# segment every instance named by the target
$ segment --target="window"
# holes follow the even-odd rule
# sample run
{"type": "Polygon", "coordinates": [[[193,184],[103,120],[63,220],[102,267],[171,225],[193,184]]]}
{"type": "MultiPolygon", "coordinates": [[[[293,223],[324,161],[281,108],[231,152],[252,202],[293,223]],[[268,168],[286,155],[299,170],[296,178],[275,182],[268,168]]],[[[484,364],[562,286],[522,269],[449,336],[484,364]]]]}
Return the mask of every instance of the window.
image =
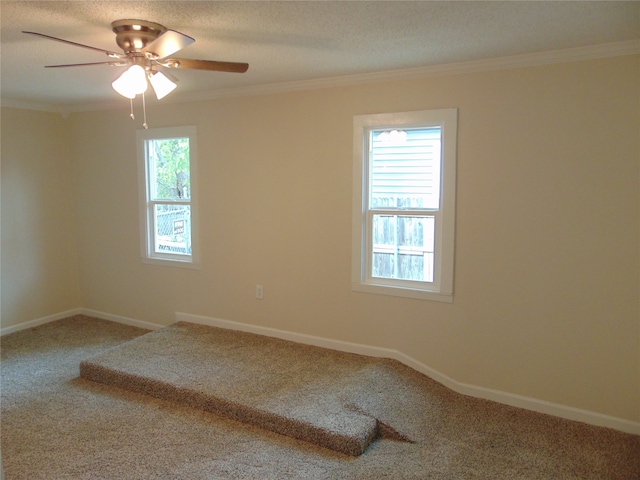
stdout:
{"type": "Polygon", "coordinates": [[[354,175],[352,269],[352,288],[358,291],[451,302],[453,293],[454,230],[457,126],[457,109],[445,109],[387,114],[354,116],[354,175]]]}
{"type": "Polygon", "coordinates": [[[143,262],[188,267],[197,267],[198,257],[196,195],[197,191],[195,179],[196,171],[196,127],[172,127],[137,131],[140,194],[141,242],[141,251],[143,262]]]}

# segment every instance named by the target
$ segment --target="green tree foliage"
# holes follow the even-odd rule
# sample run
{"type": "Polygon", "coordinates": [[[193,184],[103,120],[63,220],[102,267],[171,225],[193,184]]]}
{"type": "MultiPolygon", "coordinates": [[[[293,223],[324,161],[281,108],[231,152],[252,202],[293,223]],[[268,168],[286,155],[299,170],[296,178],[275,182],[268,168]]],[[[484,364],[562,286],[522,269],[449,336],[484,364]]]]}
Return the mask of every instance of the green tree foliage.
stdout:
{"type": "Polygon", "coordinates": [[[190,198],[189,138],[173,138],[171,139],[163,139],[153,140],[151,146],[154,156],[156,179],[156,194],[157,198],[170,199],[175,199],[190,198]]]}

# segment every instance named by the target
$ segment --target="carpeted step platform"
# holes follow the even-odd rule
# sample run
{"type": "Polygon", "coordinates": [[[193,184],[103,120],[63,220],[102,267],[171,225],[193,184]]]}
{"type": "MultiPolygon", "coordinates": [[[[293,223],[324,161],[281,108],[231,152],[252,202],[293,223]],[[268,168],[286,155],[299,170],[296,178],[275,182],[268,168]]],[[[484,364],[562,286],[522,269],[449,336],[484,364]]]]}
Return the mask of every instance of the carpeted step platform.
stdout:
{"type": "Polygon", "coordinates": [[[178,402],[354,456],[362,454],[375,437],[411,441],[409,437],[366,410],[377,410],[370,405],[380,405],[385,392],[393,388],[393,384],[382,385],[375,379],[388,377],[388,363],[393,361],[340,352],[249,333],[181,322],[142,336],[80,363],[80,374],[83,378],[178,402]]]}

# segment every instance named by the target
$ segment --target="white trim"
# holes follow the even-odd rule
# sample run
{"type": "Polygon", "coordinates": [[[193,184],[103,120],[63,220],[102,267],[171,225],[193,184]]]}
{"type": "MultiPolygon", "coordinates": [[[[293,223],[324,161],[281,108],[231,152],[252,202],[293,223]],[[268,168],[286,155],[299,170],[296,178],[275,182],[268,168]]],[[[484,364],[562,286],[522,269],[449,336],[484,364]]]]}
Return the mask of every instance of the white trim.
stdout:
{"type": "Polygon", "coordinates": [[[166,327],[166,325],[157,324],[122,316],[107,313],[90,309],[81,308],[80,313],[87,316],[99,319],[105,320],[149,330],[157,330],[166,327]]]}
{"type": "Polygon", "coordinates": [[[437,301],[447,303],[453,303],[453,294],[449,293],[443,293],[431,291],[414,289],[387,285],[367,283],[363,283],[359,281],[352,281],[351,286],[352,291],[362,293],[384,295],[416,299],[421,300],[437,301]]]}
{"type": "Polygon", "coordinates": [[[457,152],[457,108],[440,109],[359,115],[353,117],[352,219],[352,262],[351,285],[353,291],[446,302],[453,303],[453,284],[455,228],[456,174],[457,152]],[[421,215],[434,215],[436,224],[435,243],[435,275],[432,283],[422,282],[402,282],[395,279],[373,278],[371,273],[372,237],[371,212],[375,212],[369,205],[371,175],[370,138],[372,130],[392,128],[417,128],[440,127],[441,133],[440,197],[439,208],[435,212],[417,211],[421,215]]]}
{"type": "Polygon", "coordinates": [[[198,181],[197,130],[195,126],[178,126],[136,130],[138,173],[139,207],[140,237],[140,255],[143,263],[164,266],[195,269],[200,269],[198,193],[198,181]],[[151,185],[149,161],[147,154],[147,140],[184,137],[189,138],[190,198],[184,203],[189,205],[191,218],[190,226],[191,230],[191,246],[192,250],[190,255],[181,255],[168,253],[160,254],[156,252],[152,244],[155,238],[156,232],[152,220],[152,203],[166,203],[152,201],[150,197],[151,185]]]}
{"type": "Polygon", "coordinates": [[[331,77],[315,79],[223,89],[174,98],[176,102],[199,101],[230,97],[247,96],[348,86],[353,86],[391,81],[465,74],[473,73],[571,62],[628,55],[640,54],[640,39],[604,44],[500,57],[419,67],[331,77]]]}
{"type": "Polygon", "coordinates": [[[16,325],[0,328],[0,336],[7,335],[19,331],[35,327],[55,321],[70,317],[81,313],[81,308],[75,308],[63,312],[20,323],[16,325]]]}
{"type": "Polygon", "coordinates": [[[257,334],[289,341],[363,355],[375,357],[385,357],[389,358],[396,351],[380,347],[375,347],[310,335],[292,332],[283,330],[209,317],[178,312],[175,315],[176,321],[180,321],[215,327],[257,334]]]}
{"type": "Polygon", "coordinates": [[[599,413],[534,398],[460,382],[426,365],[399,351],[395,351],[396,356],[392,358],[420,372],[460,394],[493,401],[503,404],[553,416],[597,426],[606,427],[633,434],[640,435],[640,422],[633,421],[599,413]]]}
{"type": "Polygon", "coordinates": [[[320,337],[214,318],[184,313],[176,312],[175,317],[177,321],[181,321],[246,332],[273,337],[294,342],[379,358],[389,358],[394,359],[444,385],[454,391],[461,394],[494,401],[499,403],[589,424],[596,426],[606,427],[633,434],[640,435],[640,422],[633,421],[537,399],[510,393],[477,386],[458,381],[397,350],[347,342],[320,337]]]}
{"type": "Polygon", "coordinates": [[[7,335],[19,331],[35,327],[77,315],[85,315],[89,317],[105,320],[149,330],[157,330],[166,326],[121,316],[110,314],[103,312],[79,307],[73,309],[24,322],[11,326],[0,329],[0,336],[7,335]]]}
{"type": "MultiPolygon", "coordinates": [[[[500,57],[411,68],[341,76],[221,89],[205,92],[181,95],[177,90],[171,97],[164,98],[162,103],[186,103],[233,97],[241,97],[346,86],[352,86],[391,81],[465,74],[580,61],[640,54],[640,39],[602,44],[500,57]]],[[[1,99],[0,105],[9,107],[56,112],[63,114],[125,108],[121,98],[110,101],[64,105],[49,104],[10,99],[1,99]]]]}
{"type": "MultiPolygon", "coordinates": [[[[625,419],[510,393],[477,386],[458,381],[397,350],[360,344],[243,323],[186,313],[175,312],[175,320],[257,334],[305,344],[373,357],[394,359],[442,384],[455,392],[477,398],[485,399],[512,406],[559,417],[592,425],[610,428],[631,434],[640,435],[640,422],[625,419]]],[[[137,327],[149,330],[157,330],[167,326],[84,308],[78,308],[0,329],[0,336],[41,325],[72,316],[81,314],[91,317],[137,327]]]]}
{"type": "Polygon", "coordinates": [[[2,98],[0,101],[0,106],[4,108],[14,108],[26,110],[32,110],[44,112],[59,113],[66,119],[72,110],[65,106],[60,105],[14,99],[6,98],[2,98]]]}
{"type": "Polygon", "coordinates": [[[183,261],[179,259],[174,259],[154,258],[156,257],[150,258],[141,256],[142,263],[150,265],[162,266],[169,267],[190,269],[199,270],[201,269],[200,263],[196,263],[188,261],[183,261]]]}

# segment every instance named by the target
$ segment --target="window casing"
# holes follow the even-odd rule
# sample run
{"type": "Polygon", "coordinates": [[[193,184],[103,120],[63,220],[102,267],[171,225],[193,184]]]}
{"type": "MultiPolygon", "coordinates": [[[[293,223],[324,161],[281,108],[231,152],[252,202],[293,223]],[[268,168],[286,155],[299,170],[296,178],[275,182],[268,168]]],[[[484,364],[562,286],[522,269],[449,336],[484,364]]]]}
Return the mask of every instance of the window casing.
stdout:
{"type": "Polygon", "coordinates": [[[196,166],[196,128],[190,127],[173,127],[143,130],[137,131],[141,232],[141,255],[143,262],[148,263],[193,268],[198,268],[199,261],[196,166]]]}
{"type": "Polygon", "coordinates": [[[357,291],[450,302],[453,298],[453,282],[457,116],[456,108],[387,114],[354,116],[354,159],[352,259],[352,288],[357,291]]]}

